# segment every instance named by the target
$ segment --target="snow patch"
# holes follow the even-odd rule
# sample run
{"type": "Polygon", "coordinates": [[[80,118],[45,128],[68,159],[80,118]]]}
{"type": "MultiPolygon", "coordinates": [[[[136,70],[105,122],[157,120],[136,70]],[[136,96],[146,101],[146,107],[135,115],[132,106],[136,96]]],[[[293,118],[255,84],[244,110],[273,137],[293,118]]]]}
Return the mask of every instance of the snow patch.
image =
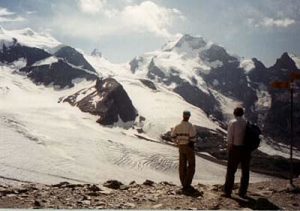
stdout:
{"type": "Polygon", "coordinates": [[[295,56],[297,55],[292,54],[288,54],[291,59],[295,62],[297,68],[300,69],[300,57],[295,56]]]}
{"type": "Polygon", "coordinates": [[[241,61],[239,67],[240,68],[244,69],[246,73],[248,73],[253,69],[255,68],[255,65],[252,59],[245,59],[241,61]]]}
{"type": "Polygon", "coordinates": [[[32,66],[36,66],[47,65],[52,64],[58,62],[58,58],[54,56],[51,56],[43,60],[35,62],[32,66]]]}

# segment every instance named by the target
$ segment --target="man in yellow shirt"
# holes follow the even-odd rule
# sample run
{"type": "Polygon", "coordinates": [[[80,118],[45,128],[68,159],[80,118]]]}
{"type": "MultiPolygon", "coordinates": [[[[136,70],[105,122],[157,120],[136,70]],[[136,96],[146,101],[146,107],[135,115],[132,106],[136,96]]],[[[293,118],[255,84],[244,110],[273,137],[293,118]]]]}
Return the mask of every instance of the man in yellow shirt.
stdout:
{"type": "Polygon", "coordinates": [[[183,190],[186,191],[193,190],[193,187],[191,185],[192,181],[195,171],[195,157],[194,146],[196,135],[196,131],[194,127],[189,121],[191,114],[189,111],[184,111],[183,114],[183,119],[181,123],[176,126],[175,127],[172,131],[172,135],[171,133],[172,139],[176,142],[179,149],[179,175],[181,183],[183,187],[183,190]]]}

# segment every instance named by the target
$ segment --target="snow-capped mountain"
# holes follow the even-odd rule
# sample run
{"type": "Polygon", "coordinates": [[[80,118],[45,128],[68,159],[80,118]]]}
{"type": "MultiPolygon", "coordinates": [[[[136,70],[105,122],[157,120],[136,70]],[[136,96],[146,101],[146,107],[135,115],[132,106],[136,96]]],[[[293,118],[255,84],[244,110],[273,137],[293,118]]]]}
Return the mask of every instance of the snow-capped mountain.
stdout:
{"type": "Polygon", "coordinates": [[[228,101],[228,97],[244,103],[247,108],[250,108],[257,99],[254,91],[249,85],[246,74],[249,70],[251,63],[231,55],[221,46],[206,41],[200,37],[193,37],[189,35],[184,35],[174,42],[170,42],[163,46],[161,50],[151,52],[135,58],[130,62],[131,70],[134,74],[142,77],[146,77],[166,85],[184,98],[188,102],[204,110],[208,115],[212,115],[221,120],[224,120],[224,115],[235,106],[228,101]],[[230,106],[225,108],[225,104],[230,106]]]}
{"type": "MultiPolygon", "coordinates": [[[[237,104],[243,103],[248,107],[267,104],[273,96],[266,87],[265,80],[255,76],[256,71],[265,71],[263,64],[255,59],[249,60],[239,58],[230,54],[222,47],[200,38],[184,35],[172,42],[167,43],[162,49],[137,57],[128,64],[112,64],[95,50],[92,55],[83,53],[69,46],[65,46],[49,36],[39,34],[28,29],[9,31],[2,28],[0,38],[2,45],[0,52],[0,120],[1,146],[0,168],[2,177],[46,183],[52,183],[64,180],[76,182],[99,182],[114,178],[127,182],[132,180],[141,181],[147,179],[172,181],[178,183],[177,161],[178,157],[176,148],[161,143],[160,137],[181,121],[182,110],[192,111],[191,123],[204,128],[213,133],[217,132],[226,133],[220,126],[237,104]],[[252,104],[247,104],[248,97],[254,97],[252,104]],[[49,41],[41,42],[48,37],[49,41]]],[[[208,183],[223,183],[226,167],[198,157],[195,182],[208,183]]],[[[269,179],[265,175],[254,174],[251,181],[259,181],[269,179]]],[[[272,148],[272,153],[277,151],[272,148]]]]}
{"type": "MultiPolygon", "coordinates": [[[[265,127],[265,133],[269,135],[275,133],[272,137],[277,139],[279,132],[281,137],[285,137],[289,129],[286,123],[288,120],[288,97],[283,102],[285,106],[278,104],[277,95],[278,91],[272,90],[270,87],[271,82],[277,80],[289,80],[289,73],[292,71],[299,71],[299,58],[292,54],[285,53],[276,62],[274,66],[268,68],[260,61],[255,58],[251,59],[243,58],[228,53],[225,48],[211,42],[207,41],[201,37],[195,37],[188,35],[183,35],[163,46],[161,50],[146,53],[133,59],[130,63],[130,68],[133,74],[139,77],[147,78],[163,85],[181,96],[188,102],[204,110],[207,115],[211,115],[218,120],[225,121],[230,117],[233,109],[237,105],[243,105],[246,109],[246,115],[248,119],[259,123],[261,127],[265,127]],[[272,130],[272,127],[277,128],[278,125],[281,129],[272,130]],[[279,113],[277,114],[272,112],[275,110],[279,113]]],[[[286,137],[284,142],[289,141],[286,137]]],[[[297,104],[295,107],[297,114],[297,104]]],[[[299,116],[295,118],[298,120],[299,116]]]]}
{"type": "Polygon", "coordinates": [[[43,49],[47,51],[52,52],[58,47],[62,44],[49,34],[47,33],[38,33],[29,28],[22,29],[18,30],[7,30],[0,26],[0,49],[2,48],[3,44],[7,47],[13,45],[17,42],[22,45],[24,46],[43,49]]]}

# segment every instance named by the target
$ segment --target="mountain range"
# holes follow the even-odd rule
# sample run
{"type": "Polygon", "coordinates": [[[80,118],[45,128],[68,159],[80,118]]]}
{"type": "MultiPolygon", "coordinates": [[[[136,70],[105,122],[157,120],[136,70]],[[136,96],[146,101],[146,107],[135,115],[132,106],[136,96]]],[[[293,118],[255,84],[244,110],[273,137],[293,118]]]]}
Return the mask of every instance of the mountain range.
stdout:
{"type": "MultiPolygon", "coordinates": [[[[256,58],[247,59],[231,54],[223,47],[199,37],[183,35],[165,44],[161,49],[135,57],[130,62],[122,64],[113,64],[103,57],[100,51],[96,49],[89,55],[80,50],[63,44],[48,34],[37,33],[28,28],[19,30],[6,30],[0,27],[0,118],[2,125],[1,129],[5,142],[3,146],[8,146],[14,154],[22,154],[22,148],[18,148],[20,143],[16,140],[12,141],[12,137],[22,140],[28,140],[38,145],[29,146],[24,143],[30,153],[34,153],[34,161],[28,158],[31,164],[21,168],[19,159],[4,156],[2,163],[6,163],[4,172],[9,175],[17,169],[22,172],[30,169],[30,175],[36,174],[36,164],[40,165],[47,176],[42,181],[54,181],[50,177],[58,179],[63,172],[70,178],[75,176],[83,181],[93,181],[97,177],[85,174],[75,173],[75,166],[83,171],[95,173],[93,169],[103,161],[105,166],[116,168],[118,173],[128,172],[127,168],[140,169],[138,176],[145,170],[155,177],[165,175],[171,172],[170,180],[174,180],[176,174],[175,167],[176,159],[165,147],[161,148],[157,146],[163,142],[160,137],[180,121],[182,110],[191,110],[193,124],[206,128],[213,133],[220,130],[224,135],[227,123],[232,117],[232,111],[238,104],[245,107],[247,119],[258,123],[263,130],[265,138],[260,150],[267,154],[287,156],[285,151],[289,138],[289,95],[287,90],[276,90],[271,88],[270,83],[277,80],[288,80],[291,72],[300,72],[300,58],[290,53],[283,53],[271,67],[267,67],[256,58]],[[102,156],[97,154],[98,144],[97,137],[101,137],[102,156]],[[40,155],[40,144],[48,156],[38,161],[40,155]],[[54,159],[54,164],[48,168],[42,165],[54,159]],[[141,136],[145,141],[148,148],[139,144],[141,136]],[[83,148],[74,149],[73,141],[83,148]],[[68,173],[63,171],[63,162],[67,167],[68,173]],[[88,158],[89,150],[93,151],[92,156],[88,158]],[[84,166],[92,159],[88,167],[84,166]],[[91,144],[88,148],[85,141],[91,144]],[[86,151],[85,155],[79,154],[86,151]],[[59,163],[59,167],[53,167],[59,163]]],[[[295,123],[300,121],[300,94],[295,92],[295,123]]],[[[214,181],[220,180],[223,171],[217,167],[208,170],[208,175],[216,174],[214,181]]],[[[300,126],[295,126],[296,147],[300,147],[300,126]]],[[[104,176],[111,174],[102,168],[104,176]]],[[[32,180],[32,176],[25,176],[25,179],[32,180]]]]}

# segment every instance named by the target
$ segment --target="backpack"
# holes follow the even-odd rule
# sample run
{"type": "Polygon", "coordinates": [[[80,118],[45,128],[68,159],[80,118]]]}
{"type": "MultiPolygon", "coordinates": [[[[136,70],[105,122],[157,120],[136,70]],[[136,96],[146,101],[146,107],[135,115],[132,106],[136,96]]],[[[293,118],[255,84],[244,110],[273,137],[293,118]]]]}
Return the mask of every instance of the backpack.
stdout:
{"type": "Polygon", "coordinates": [[[251,151],[253,151],[259,147],[261,140],[260,138],[261,132],[260,128],[255,124],[251,123],[248,120],[246,127],[244,139],[244,143],[245,147],[251,151]]]}

